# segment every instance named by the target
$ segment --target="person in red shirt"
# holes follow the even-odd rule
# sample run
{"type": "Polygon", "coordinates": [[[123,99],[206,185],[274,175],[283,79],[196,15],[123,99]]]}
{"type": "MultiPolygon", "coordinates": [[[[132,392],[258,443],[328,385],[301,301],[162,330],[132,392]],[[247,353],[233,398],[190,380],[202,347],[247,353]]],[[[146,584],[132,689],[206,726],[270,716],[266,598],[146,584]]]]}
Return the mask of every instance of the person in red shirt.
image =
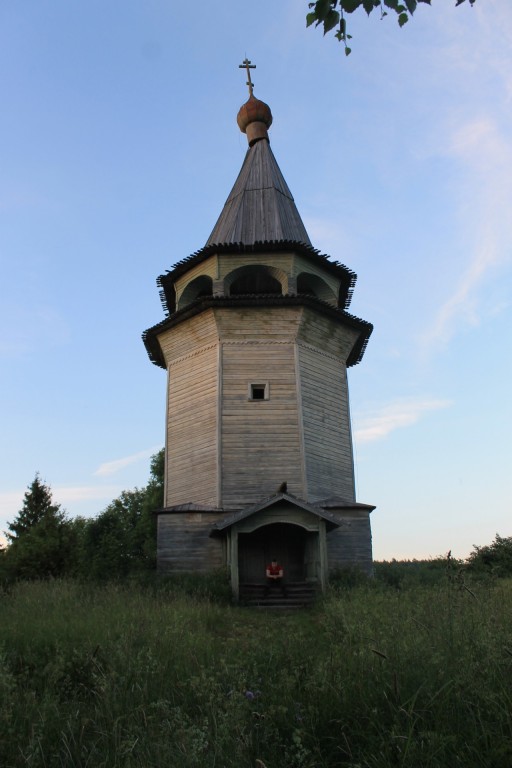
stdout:
{"type": "Polygon", "coordinates": [[[277,559],[273,558],[270,564],[266,565],[266,577],[265,598],[269,593],[270,589],[278,587],[284,596],[286,596],[286,591],[284,583],[284,574],[283,567],[278,563],[277,559]]]}

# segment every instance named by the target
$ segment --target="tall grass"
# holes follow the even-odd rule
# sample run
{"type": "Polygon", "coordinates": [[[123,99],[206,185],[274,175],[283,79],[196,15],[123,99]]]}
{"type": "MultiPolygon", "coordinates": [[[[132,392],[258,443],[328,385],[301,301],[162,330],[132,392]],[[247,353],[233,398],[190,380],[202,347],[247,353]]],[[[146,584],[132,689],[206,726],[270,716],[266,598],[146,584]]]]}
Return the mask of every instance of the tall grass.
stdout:
{"type": "Polygon", "coordinates": [[[362,587],[327,597],[314,611],[274,615],[220,604],[171,586],[156,591],[133,586],[84,587],[72,582],[21,584],[0,598],[0,765],[4,768],[110,767],[259,768],[404,767],[484,766],[507,768],[512,764],[512,586],[504,583],[463,590],[455,583],[405,590],[362,587]]]}

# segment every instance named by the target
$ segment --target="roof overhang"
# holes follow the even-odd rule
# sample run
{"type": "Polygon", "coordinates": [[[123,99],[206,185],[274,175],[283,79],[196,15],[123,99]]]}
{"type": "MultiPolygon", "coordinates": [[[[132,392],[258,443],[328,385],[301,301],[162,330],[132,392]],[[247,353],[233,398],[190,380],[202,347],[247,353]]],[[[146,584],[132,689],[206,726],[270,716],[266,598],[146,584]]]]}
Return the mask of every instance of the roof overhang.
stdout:
{"type": "Polygon", "coordinates": [[[350,367],[359,363],[363,356],[371,334],[373,330],[372,324],[354,316],[344,310],[338,309],[315,297],[305,294],[295,296],[265,295],[240,295],[229,297],[208,296],[199,298],[186,307],[145,331],[142,337],[151,361],[155,364],[165,369],[166,365],[158,337],[162,333],[206,310],[214,308],[237,307],[247,307],[306,306],[358,331],[358,336],[347,359],[346,366],[350,367]]]}

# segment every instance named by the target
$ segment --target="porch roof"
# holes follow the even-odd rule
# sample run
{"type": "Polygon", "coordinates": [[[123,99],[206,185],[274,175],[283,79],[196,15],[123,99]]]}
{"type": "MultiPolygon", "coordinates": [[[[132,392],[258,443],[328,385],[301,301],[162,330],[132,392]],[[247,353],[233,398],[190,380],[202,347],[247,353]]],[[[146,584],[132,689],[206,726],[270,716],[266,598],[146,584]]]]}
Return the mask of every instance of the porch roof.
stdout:
{"type": "Polygon", "coordinates": [[[165,514],[174,514],[186,512],[217,513],[225,512],[226,511],[222,508],[215,507],[194,502],[188,502],[179,504],[154,510],[154,514],[158,515],[165,514]]]}
{"type": "Polygon", "coordinates": [[[231,514],[225,518],[215,523],[212,529],[212,534],[226,530],[236,523],[241,521],[282,501],[287,502],[318,517],[325,519],[330,525],[338,527],[343,524],[330,512],[316,505],[313,505],[288,493],[280,493],[266,498],[262,501],[231,514]]]}
{"type": "Polygon", "coordinates": [[[317,505],[325,510],[332,509],[340,509],[347,510],[351,509],[358,510],[367,510],[369,513],[376,509],[376,505],[372,505],[364,503],[348,501],[335,497],[330,497],[316,502],[317,505]]]}

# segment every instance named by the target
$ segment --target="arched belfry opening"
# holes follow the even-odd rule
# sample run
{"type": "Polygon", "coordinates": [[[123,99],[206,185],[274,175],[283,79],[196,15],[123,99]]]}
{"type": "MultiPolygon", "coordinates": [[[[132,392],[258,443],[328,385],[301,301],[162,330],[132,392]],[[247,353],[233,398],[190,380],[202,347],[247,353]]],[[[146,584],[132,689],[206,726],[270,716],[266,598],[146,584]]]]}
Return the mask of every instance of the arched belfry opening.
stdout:
{"type": "Polygon", "coordinates": [[[334,306],[337,306],[337,299],[335,293],[324,280],[316,275],[304,272],[302,272],[297,277],[297,293],[300,294],[311,295],[334,306]]]}
{"type": "Polygon", "coordinates": [[[213,283],[212,278],[206,275],[202,275],[192,280],[185,288],[179,299],[178,308],[182,309],[190,304],[197,299],[204,297],[211,296],[213,291],[213,283]]]}
{"type": "Polygon", "coordinates": [[[224,282],[225,286],[226,294],[231,296],[248,295],[281,295],[287,292],[287,285],[283,286],[287,280],[286,275],[281,271],[270,266],[262,265],[247,265],[239,268],[227,275],[224,282]]]}
{"type": "Polygon", "coordinates": [[[158,510],[157,562],[160,573],[211,571],[222,567],[229,573],[234,599],[262,600],[271,588],[264,571],[274,556],[283,566],[290,597],[300,602],[326,587],[331,571],[350,566],[372,573],[370,514],[375,507],[356,501],[347,369],[361,361],[373,326],[347,312],[356,278],[354,271],[314,249],[292,195],[271,148],[268,133],[273,117],[269,106],[254,96],[250,73],[254,66],[245,60],[250,94],[238,112],[237,123],[249,142],[240,172],[205,245],[157,278],[166,317],[143,334],[150,360],[167,372],[165,494],[163,509],[158,510]]]}

